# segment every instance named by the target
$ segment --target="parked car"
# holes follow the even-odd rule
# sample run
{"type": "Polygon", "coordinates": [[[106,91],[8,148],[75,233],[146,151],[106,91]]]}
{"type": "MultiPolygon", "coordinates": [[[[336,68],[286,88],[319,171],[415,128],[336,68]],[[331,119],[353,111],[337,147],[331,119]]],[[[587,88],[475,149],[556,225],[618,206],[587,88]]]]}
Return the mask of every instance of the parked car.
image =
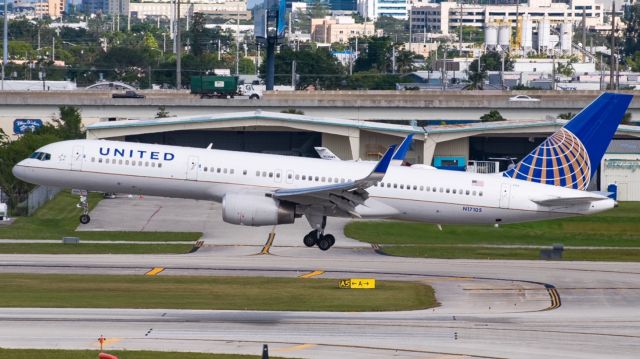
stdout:
{"type": "Polygon", "coordinates": [[[541,100],[539,99],[533,98],[527,95],[518,95],[509,98],[509,101],[514,102],[538,102],[541,100]]]}
{"type": "Polygon", "coordinates": [[[112,94],[112,98],[145,98],[145,95],[141,94],[139,94],[134,91],[129,90],[124,93],[114,93],[112,94]]]}

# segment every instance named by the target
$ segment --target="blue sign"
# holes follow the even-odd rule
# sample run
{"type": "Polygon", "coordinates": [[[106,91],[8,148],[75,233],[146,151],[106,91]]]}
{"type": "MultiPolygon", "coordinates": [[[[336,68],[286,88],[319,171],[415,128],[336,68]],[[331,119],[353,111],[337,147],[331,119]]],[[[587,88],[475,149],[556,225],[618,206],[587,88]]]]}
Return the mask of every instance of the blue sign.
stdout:
{"type": "Polygon", "coordinates": [[[13,128],[14,134],[19,134],[17,135],[23,134],[29,132],[33,132],[42,127],[43,127],[43,122],[39,119],[16,119],[13,124],[13,128]]]}

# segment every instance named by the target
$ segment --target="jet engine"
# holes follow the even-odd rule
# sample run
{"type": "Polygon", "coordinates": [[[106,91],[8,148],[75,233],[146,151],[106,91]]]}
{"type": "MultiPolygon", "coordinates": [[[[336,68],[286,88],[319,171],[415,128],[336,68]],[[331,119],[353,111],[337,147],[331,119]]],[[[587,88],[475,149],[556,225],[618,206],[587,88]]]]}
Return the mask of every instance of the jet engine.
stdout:
{"type": "Polygon", "coordinates": [[[262,226],[294,223],[295,217],[295,204],[281,202],[278,200],[258,194],[229,193],[224,196],[222,201],[223,213],[223,220],[228,223],[249,226],[262,226]]]}

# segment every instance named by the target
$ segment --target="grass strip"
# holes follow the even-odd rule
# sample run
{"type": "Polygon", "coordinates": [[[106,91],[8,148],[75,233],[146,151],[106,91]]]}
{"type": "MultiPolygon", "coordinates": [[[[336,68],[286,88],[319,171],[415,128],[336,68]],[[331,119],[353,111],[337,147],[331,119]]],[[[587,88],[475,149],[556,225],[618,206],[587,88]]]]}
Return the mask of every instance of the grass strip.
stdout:
{"type": "MultiPolygon", "coordinates": [[[[347,225],[345,231],[346,236],[365,242],[379,244],[422,244],[437,245],[472,244],[501,245],[551,245],[559,242],[566,246],[613,247],[640,247],[640,202],[622,202],[618,208],[592,216],[583,216],[565,219],[506,225],[502,225],[498,228],[487,225],[444,225],[442,232],[434,224],[412,223],[387,221],[373,222],[354,222],[347,225]]],[[[402,249],[392,249],[396,253],[402,249]]]]}
{"type": "MultiPolygon", "coordinates": [[[[240,359],[261,358],[260,354],[254,356],[248,355],[222,354],[195,353],[189,352],[169,352],[147,351],[128,351],[116,350],[114,351],[105,349],[105,352],[116,356],[120,359],[240,359]]],[[[0,348],[0,358],[5,359],[38,359],[42,358],[53,359],[94,359],[98,357],[98,350],[68,350],[16,349],[8,349],[0,348]]],[[[256,345],[257,351],[261,351],[261,347],[256,345]]]]}
{"type": "MultiPolygon", "coordinates": [[[[80,199],[67,191],[62,191],[57,196],[37,210],[31,217],[18,217],[12,225],[0,227],[0,238],[5,239],[61,239],[65,236],[77,236],[84,240],[153,241],[195,241],[203,235],[199,232],[131,232],[113,231],[79,232],[75,230],[79,224],[79,217],[82,209],[75,207],[80,199]]],[[[96,193],[89,193],[89,200],[90,209],[94,208],[101,199],[101,195],[96,193]]]]}
{"type": "Polygon", "coordinates": [[[375,289],[338,289],[338,279],[318,279],[251,277],[153,276],[91,275],[24,274],[0,274],[0,307],[83,308],[138,308],[163,309],[257,310],[290,311],[383,311],[410,310],[430,308],[438,305],[432,287],[414,282],[378,281],[375,289]]]}
{"type": "MultiPolygon", "coordinates": [[[[450,259],[484,259],[535,260],[539,259],[539,249],[527,248],[498,248],[476,247],[430,245],[409,245],[405,246],[386,246],[381,250],[386,254],[397,256],[412,257],[450,259]]],[[[565,249],[563,253],[563,260],[578,261],[640,261],[640,249],[565,249]]]]}
{"type": "Polygon", "coordinates": [[[0,243],[0,254],[187,254],[193,248],[192,244],[173,243],[163,244],[137,244],[115,243],[82,243],[78,244],[46,243],[0,243]]]}

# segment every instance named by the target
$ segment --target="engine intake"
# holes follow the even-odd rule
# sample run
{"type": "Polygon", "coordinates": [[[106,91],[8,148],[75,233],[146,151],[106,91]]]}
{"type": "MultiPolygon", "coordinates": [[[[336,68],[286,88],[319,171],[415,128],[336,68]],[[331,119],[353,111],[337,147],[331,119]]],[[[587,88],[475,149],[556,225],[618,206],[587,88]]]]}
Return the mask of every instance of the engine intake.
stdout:
{"type": "Polygon", "coordinates": [[[223,213],[223,220],[228,223],[249,226],[262,226],[294,223],[295,219],[295,204],[281,202],[278,200],[258,194],[249,194],[231,193],[225,195],[222,201],[223,213]]]}

